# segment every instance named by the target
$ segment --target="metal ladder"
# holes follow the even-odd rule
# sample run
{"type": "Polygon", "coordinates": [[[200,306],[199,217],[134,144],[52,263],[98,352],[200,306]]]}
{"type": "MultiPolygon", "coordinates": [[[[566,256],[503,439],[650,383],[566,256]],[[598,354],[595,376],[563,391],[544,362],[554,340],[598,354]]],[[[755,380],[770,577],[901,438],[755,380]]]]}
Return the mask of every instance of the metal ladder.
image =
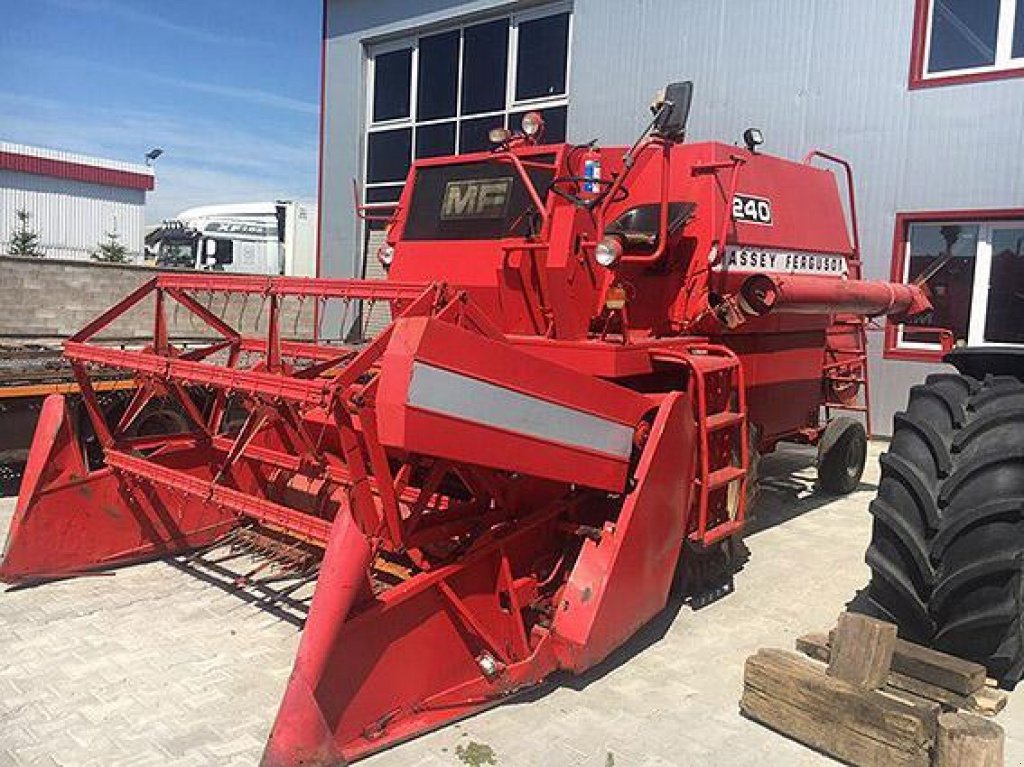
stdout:
{"type": "Polygon", "coordinates": [[[749,464],[749,440],[743,371],[738,357],[728,348],[714,345],[691,348],[688,360],[694,373],[695,412],[699,437],[699,445],[695,483],[697,491],[693,497],[692,508],[697,520],[696,528],[689,534],[690,541],[706,548],[739,532],[744,524],[747,475],[749,464]],[[726,454],[713,455],[714,435],[732,431],[726,454]],[[712,502],[720,500],[720,493],[724,493],[725,515],[715,519],[710,518],[712,502]]]}
{"type": "Polygon", "coordinates": [[[868,378],[868,358],[866,324],[863,319],[837,316],[827,331],[825,357],[823,364],[824,408],[826,420],[830,419],[834,410],[864,413],[866,433],[871,437],[870,398],[870,384],[868,378]],[[845,402],[837,398],[836,392],[846,386],[858,387],[854,400],[845,402]],[[852,338],[854,344],[843,346],[834,345],[834,341],[839,337],[852,338]]]}

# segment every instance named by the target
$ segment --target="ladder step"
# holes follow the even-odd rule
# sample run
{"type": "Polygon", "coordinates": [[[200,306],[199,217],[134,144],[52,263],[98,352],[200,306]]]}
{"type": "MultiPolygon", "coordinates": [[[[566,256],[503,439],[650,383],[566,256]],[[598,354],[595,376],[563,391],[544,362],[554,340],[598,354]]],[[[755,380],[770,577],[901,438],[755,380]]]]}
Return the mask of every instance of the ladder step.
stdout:
{"type": "Polygon", "coordinates": [[[730,411],[726,411],[709,416],[706,420],[706,428],[708,432],[714,432],[735,426],[741,424],[745,418],[743,414],[730,411]]]}
{"type": "Polygon", "coordinates": [[[732,535],[738,534],[744,528],[744,521],[739,519],[725,522],[710,528],[701,536],[699,531],[695,531],[689,535],[691,540],[704,546],[710,546],[732,535]]]}
{"type": "Polygon", "coordinates": [[[730,482],[741,479],[745,476],[746,472],[742,467],[732,466],[727,466],[709,473],[707,480],[707,486],[709,491],[715,490],[727,486],[730,482]]]}

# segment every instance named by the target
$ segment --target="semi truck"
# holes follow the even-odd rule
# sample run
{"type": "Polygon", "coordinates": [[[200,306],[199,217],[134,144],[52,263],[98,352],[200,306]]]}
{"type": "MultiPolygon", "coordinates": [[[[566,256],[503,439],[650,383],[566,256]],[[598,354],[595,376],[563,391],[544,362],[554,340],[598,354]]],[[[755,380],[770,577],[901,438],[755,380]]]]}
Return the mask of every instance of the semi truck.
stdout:
{"type": "Polygon", "coordinates": [[[316,206],[294,201],[276,201],[202,206],[186,209],[145,236],[147,259],[162,268],[181,268],[232,273],[303,276],[316,276],[316,206]]]}

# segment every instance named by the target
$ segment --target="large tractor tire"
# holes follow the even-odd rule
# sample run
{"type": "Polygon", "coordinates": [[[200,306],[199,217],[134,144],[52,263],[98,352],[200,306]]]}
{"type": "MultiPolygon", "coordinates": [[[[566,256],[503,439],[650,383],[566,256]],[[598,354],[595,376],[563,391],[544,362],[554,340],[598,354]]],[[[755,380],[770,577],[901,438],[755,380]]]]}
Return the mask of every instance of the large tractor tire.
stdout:
{"type": "Polygon", "coordinates": [[[1018,378],[1006,376],[978,378],[960,374],[938,374],[911,389],[907,411],[896,414],[891,447],[881,458],[881,477],[877,498],[870,504],[874,533],[865,558],[873,573],[862,610],[897,623],[902,637],[987,665],[990,674],[1006,686],[1017,684],[1024,668],[1024,385],[1018,378]]]}

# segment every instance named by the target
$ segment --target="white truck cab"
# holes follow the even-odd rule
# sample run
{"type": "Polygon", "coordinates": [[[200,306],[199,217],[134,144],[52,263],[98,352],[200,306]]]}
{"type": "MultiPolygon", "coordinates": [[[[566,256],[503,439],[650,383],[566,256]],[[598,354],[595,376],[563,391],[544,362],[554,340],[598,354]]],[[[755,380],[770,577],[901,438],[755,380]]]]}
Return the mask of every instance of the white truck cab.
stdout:
{"type": "Polygon", "coordinates": [[[233,273],[302,276],[316,276],[316,206],[290,201],[278,201],[201,206],[188,209],[147,236],[147,251],[155,257],[157,266],[186,268],[233,273]]]}

